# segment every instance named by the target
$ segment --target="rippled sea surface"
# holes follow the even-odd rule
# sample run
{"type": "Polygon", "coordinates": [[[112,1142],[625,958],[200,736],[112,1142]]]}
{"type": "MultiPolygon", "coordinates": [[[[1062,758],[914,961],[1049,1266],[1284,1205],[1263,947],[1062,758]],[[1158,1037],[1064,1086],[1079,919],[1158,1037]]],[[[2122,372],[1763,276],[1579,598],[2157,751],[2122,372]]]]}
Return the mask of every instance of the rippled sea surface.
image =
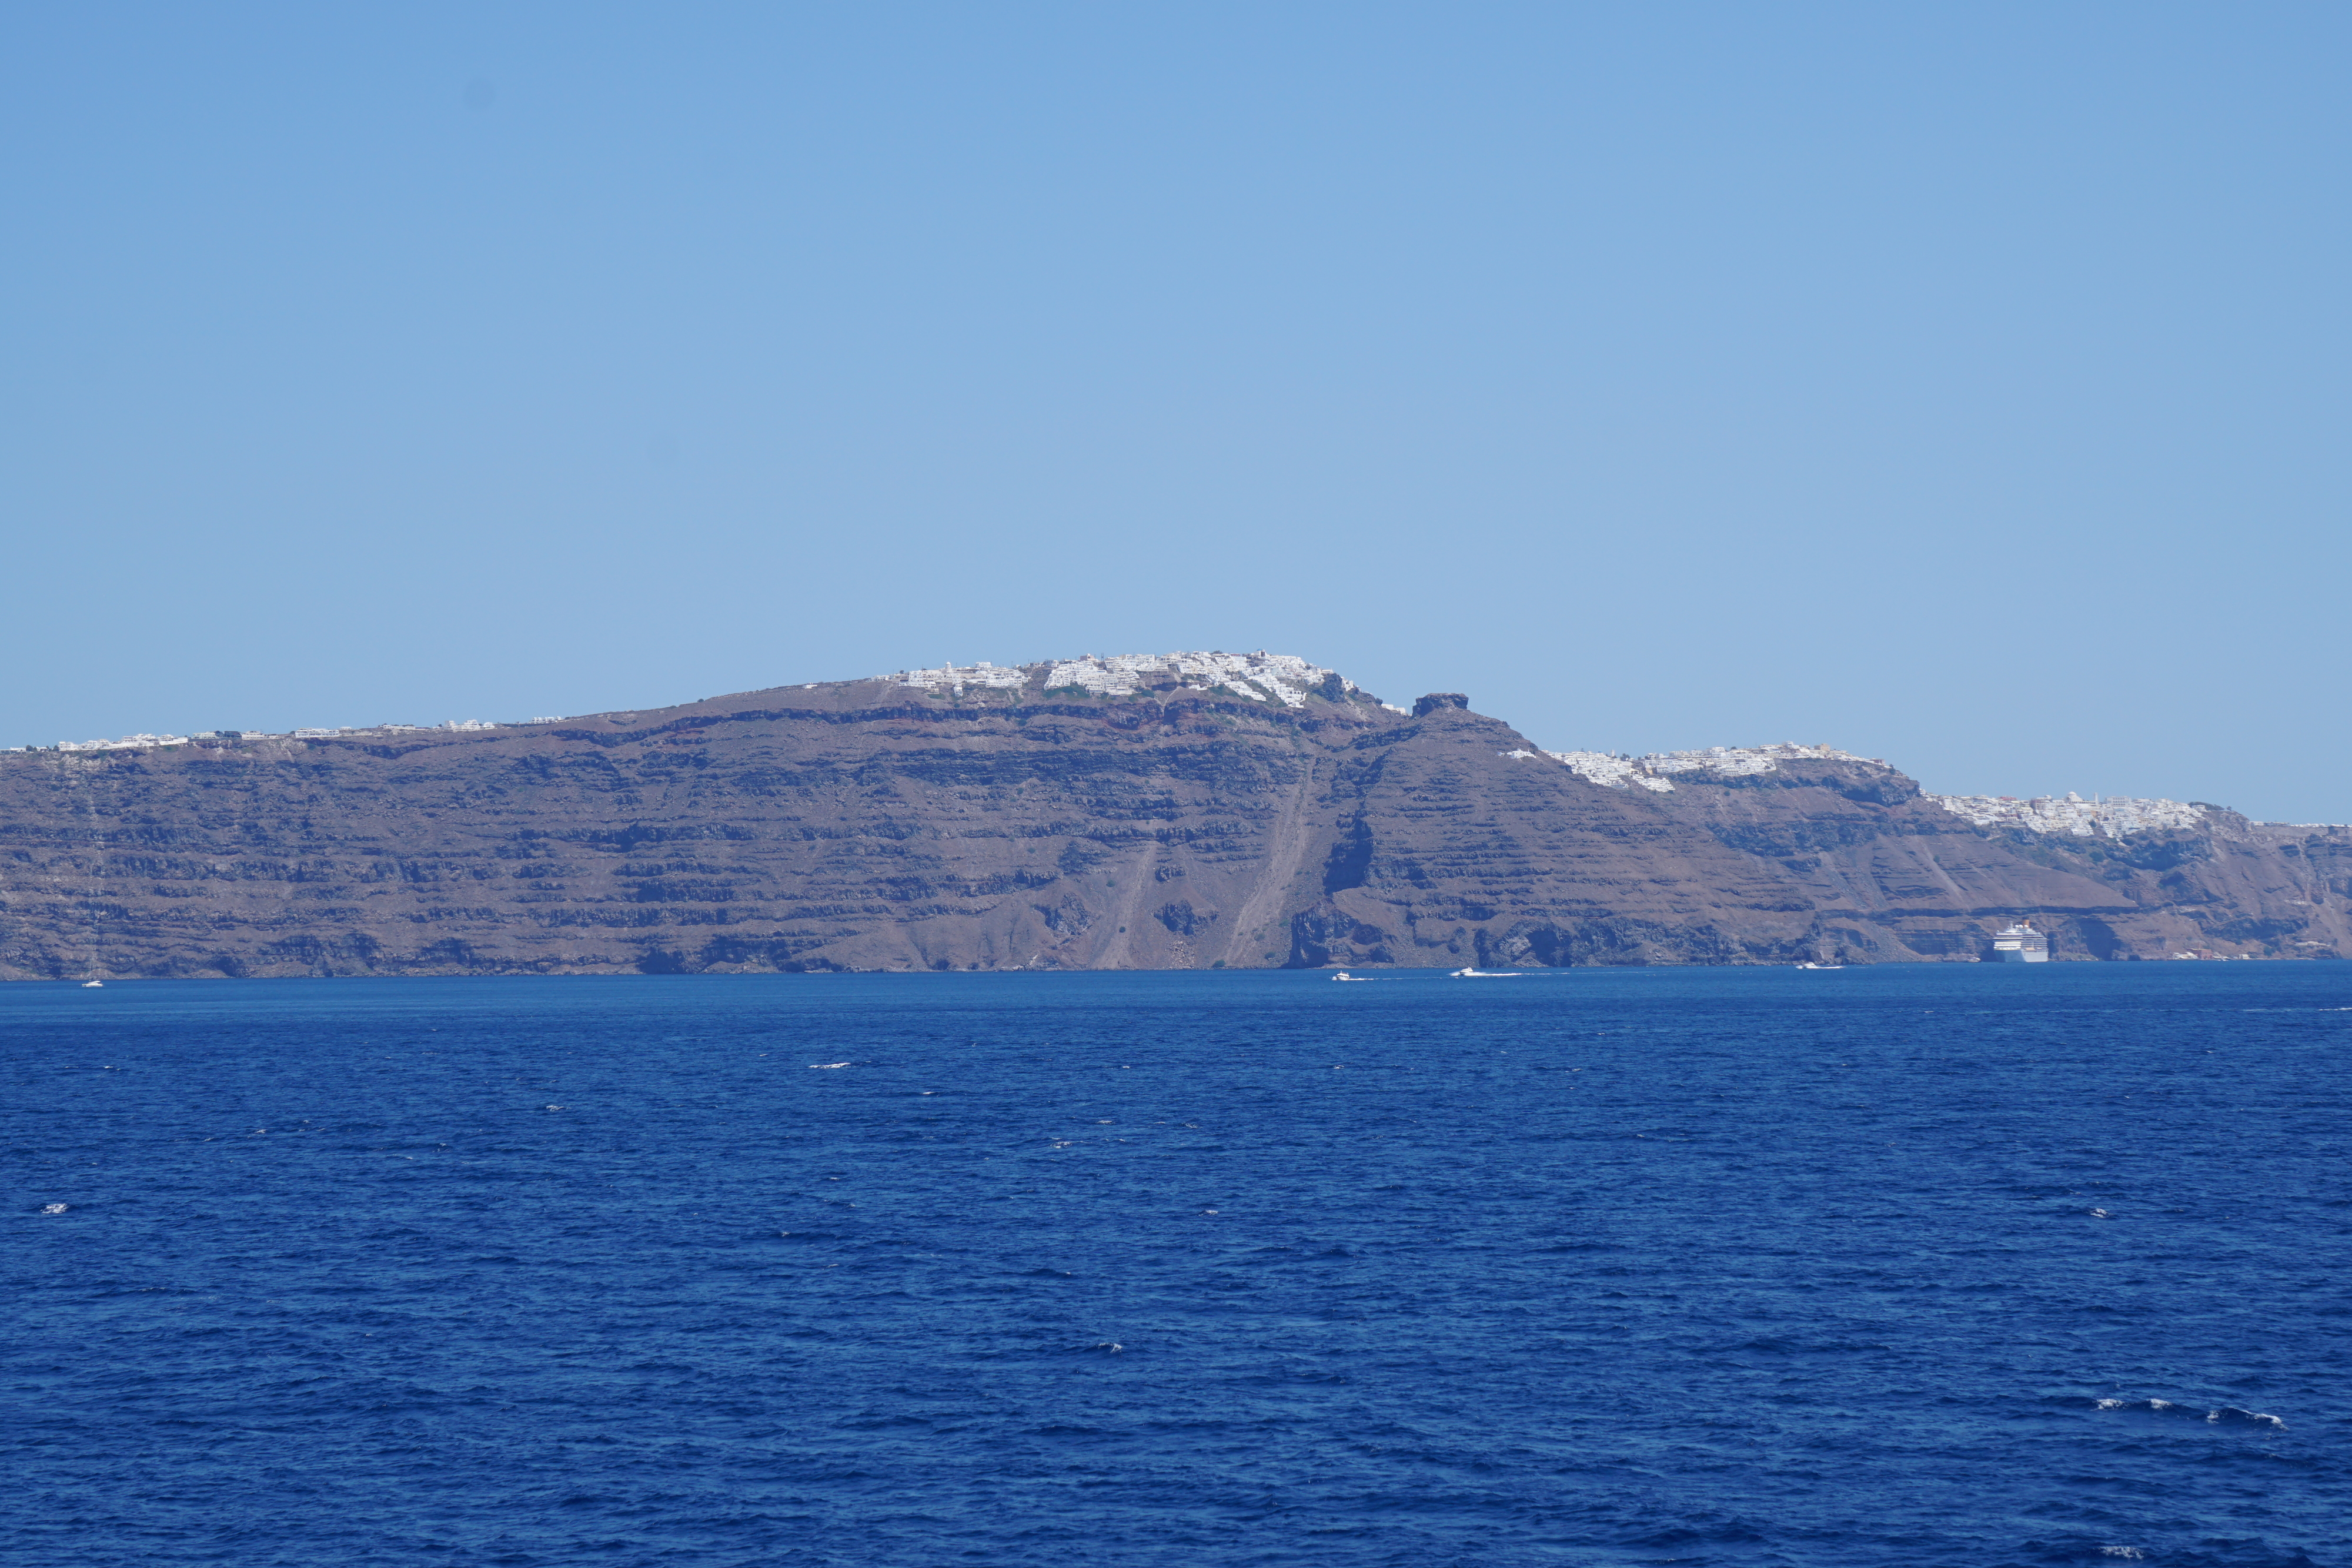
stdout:
{"type": "Polygon", "coordinates": [[[1505,980],[1224,974],[273,981],[0,987],[6,1169],[0,1557],[13,1565],[344,1564],[1734,1564],[2352,1563],[2352,964],[1559,971],[1505,980]]]}

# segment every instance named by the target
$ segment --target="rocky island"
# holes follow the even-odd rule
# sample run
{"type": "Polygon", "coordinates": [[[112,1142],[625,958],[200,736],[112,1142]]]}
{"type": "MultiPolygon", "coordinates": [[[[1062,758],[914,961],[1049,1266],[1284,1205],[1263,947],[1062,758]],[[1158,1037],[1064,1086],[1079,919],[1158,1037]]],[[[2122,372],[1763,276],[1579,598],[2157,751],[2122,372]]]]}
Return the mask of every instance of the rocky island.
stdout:
{"type": "Polygon", "coordinates": [[[1455,693],[1385,705],[1335,672],[1287,655],[1193,653],[904,671],[873,679],[772,688],[665,708],[511,723],[155,737],[0,753],[0,977],[1717,964],[1976,960],[1999,925],[2025,918],[2051,935],[2054,959],[2333,957],[2352,948],[2352,830],[2262,823],[2204,803],[1934,797],[1888,764],[1815,745],[1725,748],[1636,758],[1542,750],[1455,693]]]}

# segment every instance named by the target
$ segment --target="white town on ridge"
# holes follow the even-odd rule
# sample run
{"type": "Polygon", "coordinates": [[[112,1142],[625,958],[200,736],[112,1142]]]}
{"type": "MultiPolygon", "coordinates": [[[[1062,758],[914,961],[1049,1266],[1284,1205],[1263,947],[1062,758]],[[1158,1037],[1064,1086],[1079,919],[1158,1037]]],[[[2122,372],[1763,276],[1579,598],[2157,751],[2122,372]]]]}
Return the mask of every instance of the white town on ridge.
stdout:
{"type": "MultiPolygon", "coordinates": [[[[1124,698],[1143,690],[1148,676],[1175,674],[1182,689],[1297,708],[1318,689],[1360,690],[1336,672],[1294,655],[1195,651],[1162,654],[1095,655],[1049,662],[1045,690],[1076,689],[1096,697],[1124,698]]],[[[1926,798],[1979,827],[2008,827],[2044,833],[2115,837],[2143,831],[2194,829],[2208,818],[2207,808],[2162,798],[2083,797],[2070,790],[2063,798],[1926,794],[1926,798]]],[[[1675,775],[1702,772],[1731,778],[1773,771],[1784,761],[1825,759],[1891,765],[1823,745],[1778,744],[1748,747],[1717,747],[1628,756],[1586,749],[1542,752],[1595,785],[1671,793],[1675,775]]],[[[540,716],[509,725],[456,719],[433,727],[393,723],[362,727],[304,727],[279,734],[247,731],[197,731],[186,736],[149,734],[5,749],[21,751],[100,752],[245,739],[320,739],[379,734],[488,730],[562,722],[558,716],[540,716]]],[[[1016,689],[1027,685],[1036,666],[1001,666],[983,662],[971,665],[902,670],[882,678],[899,685],[960,695],[967,689],[1016,689]]]]}

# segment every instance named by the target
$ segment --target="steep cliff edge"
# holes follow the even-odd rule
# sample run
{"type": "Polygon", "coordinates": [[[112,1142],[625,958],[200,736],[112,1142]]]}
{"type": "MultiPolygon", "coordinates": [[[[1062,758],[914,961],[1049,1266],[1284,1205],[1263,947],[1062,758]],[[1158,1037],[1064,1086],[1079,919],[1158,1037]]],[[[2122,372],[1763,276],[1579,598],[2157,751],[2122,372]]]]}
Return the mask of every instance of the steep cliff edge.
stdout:
{"type": "Polygon", "coordinates": [[[2209,810],[2195,828],[2116,840],[2064,838],[1963,820],[1885,765],[1828,756],[1675,772],[1671,789],[1596,781],[1444,693],[1404,712],[1299,659],[1185,654],[930,671],[740,695],[666,709],[510,726],[226,737],[0,755],[0,977],[1046,967],[1862,961],[1970,957],[1991,924],[2026,915],[2055,928],[2062,956],[2159,956],[2181,949],[2292,956],[2351,952],[2352,839],[2342,830],[2282,830],[2209,810]]]}
{"type": "Polygon", "coordinates": [[[2025,917],[2053,936],[2053,956],[2072,958],[2310,957],[2352,953],[2352,829],[2257,824],[2222,808],[2197,807],[2179,814],[2188,824],[2110,836],[1972,823],[1891,768],[1869,761],[1792,758],[1763,772],[1699,770],[1675,774],[1668,808],[1706,822],[1720,841],[1769,859],[1806,883],[1849,960],[1975,957],[1990,925],[2025,917]]]}

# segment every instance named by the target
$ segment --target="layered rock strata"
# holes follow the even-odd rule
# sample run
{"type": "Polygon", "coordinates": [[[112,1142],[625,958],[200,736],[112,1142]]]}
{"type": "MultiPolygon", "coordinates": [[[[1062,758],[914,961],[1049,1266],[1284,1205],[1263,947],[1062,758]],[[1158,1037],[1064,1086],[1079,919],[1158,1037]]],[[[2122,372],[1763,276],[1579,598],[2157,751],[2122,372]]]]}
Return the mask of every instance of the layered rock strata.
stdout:
{"type": "Polygon", "coordinates": [[[2112,840],[1970,822],[1885,765],[1813,747],[1708,755],[1642,785],[1581,752],[1556,759],[1453,693],[1391,708],[1328,670],[1280,655],[1182,654],[903,672],[882,679],[780,688],[663,709],[507,726],[212,737],[0,756],[0,977],[149,976],[1740,963],[1972,959],[1994,925],[2024,916],[2053,931],[2060,957],[2315,956],[2351,951],[2352,836],[2340,829],[2277,829],[2205,807],[2193,825],[2112,840]]]}

